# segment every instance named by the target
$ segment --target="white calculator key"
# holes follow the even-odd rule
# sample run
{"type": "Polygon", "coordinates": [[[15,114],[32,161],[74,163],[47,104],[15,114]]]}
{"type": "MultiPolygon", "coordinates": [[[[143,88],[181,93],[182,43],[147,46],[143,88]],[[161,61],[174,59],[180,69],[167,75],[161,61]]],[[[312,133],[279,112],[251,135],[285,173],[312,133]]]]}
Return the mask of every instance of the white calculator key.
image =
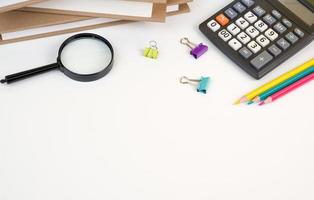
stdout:
{"type": "Polygon", "coordinates": [[[255,23],[255,27],[261,32],[264,32],[268,27],[268,25],[261,20],[260,20],[255,23]]]}
{"type": "Polygon", "coordinates": [[[266,37],[272,41],[273,41],[278,38],[278,34],[272,29],[268,29],[265,33],[266,37]]]}
{"type": "Polygon", "coordinates": [[[236,19],[236,24],[242,29],[244,29],[248,27],[249,26],[249,22],[244,19],[245,18],[240,17],[237,21],[236,19]]]}
{"type": "Polygon", "coordinates": [[[237,39],[233,38],[233,39],[228,42],[230,43],[228,43],[230,47],[232,47],[235,51],[239,50],[242,46],[242,45],[237,39]]]}
{"type": "Polygon", "coordinates": [[[264,35],[259,35],[261,36],[257,37],[256,41],[263,47],[265,47],[269,44],[270,44],[269,38],[268,40],[264,35]]]}
{"type": "Polygon", "coordinates": [[[220,38],[221,38],[226,42],[231,39],[232,36],[227,30],[223,29],[224,30],[221,30],[218,34],[220,38]]]}
{"type": "Polygon", "coordinates": [[[262,49],[261,46],[254,41],[252,41],[248,44],[248,48],[255,54],[261,50],[262,49]]]}
{"type": "Polygon", "coordinates": [[[240,42],[244,44],[247,44],[250,40],[251,42],[251,39],[246,33],[242,32],[237,36],[237,37],[240,42]]]}
{"type": "Polygon", "coordinates": [[[252,24],[253,23],[257,21],[258,17],[250,11],[248,12],[244,15],[244,17],[248,22],[252,24]]]}
{"type": "Polygon", "coordinates": [[[235,36],[236,35],[239,33],[241,32],[239,31],[241,31],[239,27],[233,23],[231,24],[227,27],[227,29],[231,34],[235,36]]]}
{"type": "Polygon", "coordinates": [[[251,26],[246,29],[246,33],[252,38],[254,38],[258,36],[259,34],[259,32],[255,27],[251,26]]]}
{"type": "Polygon", "coordinates": [[[221,26],[214,20],[211,20],[211,21],[207,23],[207,26],[214,32],[218,31],[219,30],[221,26]]]}

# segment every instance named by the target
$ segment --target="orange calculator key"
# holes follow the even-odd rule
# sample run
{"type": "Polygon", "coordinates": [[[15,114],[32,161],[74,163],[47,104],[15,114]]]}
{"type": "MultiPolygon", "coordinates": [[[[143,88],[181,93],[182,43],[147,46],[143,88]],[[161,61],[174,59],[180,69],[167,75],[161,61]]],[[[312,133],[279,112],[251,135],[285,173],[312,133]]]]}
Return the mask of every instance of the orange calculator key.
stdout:
{"type": "Polygon", "coordinates": [[[228,24],[230,20],[223,14],[221,14],[217,16],[216,19],[221,26],[224,26],[228,24]]]}

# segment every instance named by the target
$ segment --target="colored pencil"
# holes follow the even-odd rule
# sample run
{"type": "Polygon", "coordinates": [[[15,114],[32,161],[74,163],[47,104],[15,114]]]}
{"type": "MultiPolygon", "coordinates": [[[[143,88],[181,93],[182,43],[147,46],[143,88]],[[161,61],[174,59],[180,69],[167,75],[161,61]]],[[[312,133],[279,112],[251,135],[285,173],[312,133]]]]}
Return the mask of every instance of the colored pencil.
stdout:
{"type": "Polygon", "coordinates": [[[254,98],[253,102],[258,103],[261,101],[263,101],[273,94],[274,94],[279,91],[296,82],[314,72],[314,65],[306,70],[296,75],[274,87],[270,89],[258,96],[254,98]]]}
{"type": "Polygon", "coordinates": [[[235,102],[235,104],[238,104],[247,102],[252,100],[257,96],[279,84],[285,81],[299,73],[309,68],[314,65],[314,58],[313,58],[307,62],[288,72],[271,81],[252,91],[248,93],[235,102]]]}
{"type": "Polygon", "coordinates": [[[314,80],[314,73],[311,74],[298,81],[291,85],[276,93],[269,97],[264,101],[259,104],[260,105],[268,104],[273,102],[281,98],[291,92],[299,88],[307,83],[308,83],[313,80],[314,80]]]}

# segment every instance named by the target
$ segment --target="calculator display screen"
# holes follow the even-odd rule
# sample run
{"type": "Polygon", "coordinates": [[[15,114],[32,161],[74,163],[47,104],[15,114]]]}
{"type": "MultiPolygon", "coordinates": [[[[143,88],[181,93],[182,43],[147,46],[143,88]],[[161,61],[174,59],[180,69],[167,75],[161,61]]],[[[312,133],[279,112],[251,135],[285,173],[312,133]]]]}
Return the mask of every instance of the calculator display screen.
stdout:
{"type": "Polygon", "coordinates": [[[279,0],[279,2],[289,9],[292,12],[300,18],[307,24],[311,27],[314,23],[314,14],[311,10],[311,6],[314,7],[314,3],[313,0],[279,0]]]}

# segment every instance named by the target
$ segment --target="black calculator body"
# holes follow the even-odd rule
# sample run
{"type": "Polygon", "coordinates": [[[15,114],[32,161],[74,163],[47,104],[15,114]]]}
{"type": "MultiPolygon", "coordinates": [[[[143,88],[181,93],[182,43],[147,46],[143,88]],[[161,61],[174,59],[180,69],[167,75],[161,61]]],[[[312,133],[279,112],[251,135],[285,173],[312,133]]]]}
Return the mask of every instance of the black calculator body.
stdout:
{"type": "Polygon", "coordinates": [[[235,0],[224,8],[202,23],[199,27],[202,33],[227,56],[249,74],[256,79],[261,78],[309,44],[313,41],[314,35],[314,14],[310,9],[305,6],[298,0],[293,1],[289,0],[235,0]]]}

